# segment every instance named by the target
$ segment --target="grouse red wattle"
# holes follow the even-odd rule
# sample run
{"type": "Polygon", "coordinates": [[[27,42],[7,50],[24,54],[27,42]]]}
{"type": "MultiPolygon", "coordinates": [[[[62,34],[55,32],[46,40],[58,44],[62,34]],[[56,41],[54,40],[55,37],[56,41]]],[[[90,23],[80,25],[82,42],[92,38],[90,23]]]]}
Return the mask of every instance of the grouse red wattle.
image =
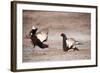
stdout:
{"type": "Polygon", "coordinates": [[[46,42],[48,38],[48,31],[47,33],[45,32],[39,31],[41,32],[37,32],[38,28],[36,28],[33,26],[31,31],[30,32],[30,38],[32,42],[32,44],[35,46],[33,47],[37,46],[43,49],[44,48],[48,48],[48,45],[43,43],[44,42],[46,42]]]}

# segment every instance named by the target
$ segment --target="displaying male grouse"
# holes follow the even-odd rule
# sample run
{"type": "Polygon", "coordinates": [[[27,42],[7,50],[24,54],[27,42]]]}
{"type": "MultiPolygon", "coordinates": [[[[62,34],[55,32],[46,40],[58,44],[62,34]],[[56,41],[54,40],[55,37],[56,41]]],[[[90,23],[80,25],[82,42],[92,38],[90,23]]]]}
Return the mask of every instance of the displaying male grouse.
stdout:
{"type": "Polygon", "coordinates": [[[48,35],[48,33],[42,32],[37,32],[38,28],[36,28],[33,26],[31,31],[30,32],[30,38],[32,42],[32,44],[35,46],[33,47],[37,46],[43,49],[44,48],[48,48],[48,45],[43,43],[43,42],[47,41],[48,35]]]}
{"type": "Polygon", "coordinates": [[[63,32],[61,35],[63,38],[63,50],[66,51],[70,50],[71,49],[79,51],[79,49],[75,46],[79,44],[80,43],[72,38],[67,38],[65,34],[63,32]]]}

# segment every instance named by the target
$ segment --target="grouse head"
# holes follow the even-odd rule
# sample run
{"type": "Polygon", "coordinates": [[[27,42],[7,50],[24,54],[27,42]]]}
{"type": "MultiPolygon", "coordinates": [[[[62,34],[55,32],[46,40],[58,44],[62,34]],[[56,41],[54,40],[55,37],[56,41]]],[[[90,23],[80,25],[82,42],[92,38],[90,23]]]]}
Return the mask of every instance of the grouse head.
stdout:
{"type": "Polygon", "coordinates": [[[31,35],[35,35],[38,29],[39,28],[35,28],[34,26],[32,26],[31,35]]]}
{"type": "Polygon", "coordinates": [[[65,34],[66,33],[61,33],[61,36],[67,40],[67,38],[65,34]]]}

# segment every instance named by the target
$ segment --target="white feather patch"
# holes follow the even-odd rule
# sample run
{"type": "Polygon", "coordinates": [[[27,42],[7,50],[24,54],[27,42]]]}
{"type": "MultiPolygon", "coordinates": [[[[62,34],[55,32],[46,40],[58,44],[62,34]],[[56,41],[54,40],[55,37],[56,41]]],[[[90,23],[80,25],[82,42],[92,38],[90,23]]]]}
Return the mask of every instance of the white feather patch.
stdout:
{"type": "Polygon", "coordinates": [[[70,47],[73,45],[74,46],[75,45],[75,41],[71,38],[69,38],[65,41],[67,42],[67,46],[70,47]]]}
{"type": "Polygon", "coordinates": [[[31,37],[33,35],[31,32],[31,37]]]}
{"type": "Polygon", "coordinates": [[[46,40],[46,39],[48,35],[44,32],[39,32],[41,33],[37,33],[37,35],[36,35],[38,39],[42,42],[45,40],[46,40]]]}
{"type": "Polygon", "coordinates": [[[36,29],[33,25],[32,28],[32,29],[36,29]]]}

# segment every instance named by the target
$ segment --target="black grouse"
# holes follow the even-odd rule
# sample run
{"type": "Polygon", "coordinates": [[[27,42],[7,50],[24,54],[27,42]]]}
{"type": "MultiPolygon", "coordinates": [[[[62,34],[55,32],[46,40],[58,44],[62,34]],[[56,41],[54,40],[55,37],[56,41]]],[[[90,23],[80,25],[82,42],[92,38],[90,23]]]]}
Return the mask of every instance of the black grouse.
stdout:
{"type": "Polygon", "coordinates": [[[43,32],[37,32],[38,28],[35,28],[33,25],[31,32],[30,30],[30,35],[29,33],[30,37],[30,40],[31,38],[32,44],[35,46],[33,47],[37,46],[43,49],[44,48],[48,48],[48,45],[43,43],[43,42],[47,41],[48,37],[48,31],[47,33],[43,32]]]}

